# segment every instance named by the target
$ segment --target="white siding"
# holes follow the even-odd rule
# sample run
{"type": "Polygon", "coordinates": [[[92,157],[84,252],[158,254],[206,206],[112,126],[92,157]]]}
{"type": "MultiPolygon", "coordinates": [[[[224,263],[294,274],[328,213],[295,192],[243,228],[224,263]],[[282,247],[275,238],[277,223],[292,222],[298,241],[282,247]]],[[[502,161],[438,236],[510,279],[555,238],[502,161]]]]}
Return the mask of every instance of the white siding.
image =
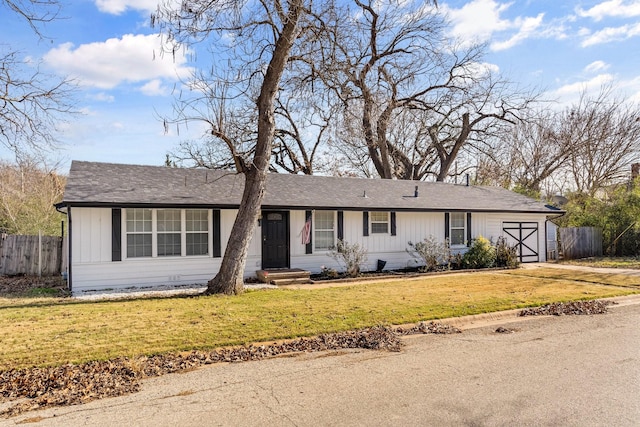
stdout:
{"type": "MultiPolygon", "coordinates": [[[[111,208],[86,208],[72,207],[72,285],[74,291],[97,289],[112,289],[136,286],[147,286],[169,284],[204,284],[218,272],[222,258],[215,258],[211,256],[146,258],[126,259],[126,227],[124,217],[122,237],[123,261],[112,262],[111,245],[111,208]]],[[[260,265],[260,238],[255,236],[251,242],[245,272],[246,276],[253,276],[260,265]]],[[[221,241],[223,254],[230,236],[237,210],[221,210],[221,241]]],[[[212,248],[212,237],[210,237],[210,248],[212,248]]]]}
{"type": "Polygon", "coordinates": [[[111,209],[103,208],[72,208],[72,223],[73,229],[72,234],[73,264],[81,264],[103,262],[111,262],[111,209]]]}
{"type": "MultiPolygon", "coordinates": [[[[204,284],[218,272],[222,259],[210,256],[196,257],[176,257],[124,259],[118,262],[111,262],[111,208],[84,208],[72,207],[72,277],[74,290],[144,286],[164,284],[204,284]]],[[[396,235],[371,233],[363,237],[363,215],[361,211],[344,211],[344,240],[350,243],[357,243],[366,248],[368,253],[368,261],[362,270],[375,270],[378,259],[386,261],[386,269],[396,269],[416,266],[418,261],[406,252],[409,241],[417,242],[432,235],[441,242],[445,236],[443,212],[396,212],[396,235]]],[[[535,222],[539,224],[538,238],[540,261],[545,261],[545,215],[494,213],[472,213],[472,238],[482,235],[495,242],[498,237],[503,235],[502,223],[506,221],[535,222]]],[[[306,269],[314,273],[320,272],[322,266],[342,270],[341,266],[328,256],[328,251],[319,251],[306,255],[300,232],[305,222],[305,210],[290,211],[290,267],[306,269]]],[[[245,270],[245,276],[255,276],[255,271],[261,269],[261,229],[259,225],[250,244],[245,270]]],[[[221,242],[223,255],[231,235],[231,229],[238,210],[222,209],[221,214],[221,242]]],[[[126,233],[122,232],[123,253],[126,249],[126,233]]]]}

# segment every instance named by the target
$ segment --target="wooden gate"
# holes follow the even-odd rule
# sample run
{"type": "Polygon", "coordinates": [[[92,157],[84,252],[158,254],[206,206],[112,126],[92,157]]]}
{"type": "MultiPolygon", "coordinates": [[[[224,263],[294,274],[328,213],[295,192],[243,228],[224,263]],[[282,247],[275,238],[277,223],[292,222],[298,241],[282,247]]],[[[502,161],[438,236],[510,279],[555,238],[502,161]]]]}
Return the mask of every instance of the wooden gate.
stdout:
{"type": "Polygon", "coordinates": [[[540,262],[539,251],[539,245],[538,232],[539,224],[536,222],[503,222],[503,232],[508,244],[515,247],[519,259],[521,263],[532,262],[540,262]]]}

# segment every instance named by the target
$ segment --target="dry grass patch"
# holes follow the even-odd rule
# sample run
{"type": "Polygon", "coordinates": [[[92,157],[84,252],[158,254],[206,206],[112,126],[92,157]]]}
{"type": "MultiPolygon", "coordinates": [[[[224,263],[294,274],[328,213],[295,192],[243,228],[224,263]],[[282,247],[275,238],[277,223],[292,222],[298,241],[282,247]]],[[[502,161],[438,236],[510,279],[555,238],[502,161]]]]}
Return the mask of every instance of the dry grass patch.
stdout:
{"type": "Polygon", "coordinates": [[[636,269],[640,269],[640,257],[592,257],[588,258],[575,260],[566,260],[562,261],[562,264],[578,265],[592,267],[615,268],[636,269]]]}
{"type": "Polygon", "coordinates": [[[597,285],[571,280],[557,275],[563,273],[556,270],[554,278],[497,272],[427,277],[415,280],[362,284],[345,287],[305,290],[268,290],[247,292],[241,296],[179,297],[90,302],[44,298],[21,302],[0,300],[0,369],[73,363],[198,349],[203,350],[219,347],[356,329],[379,324],[400,324],[546,304],[558,301],[601,298],[638,292],[634,289],[597,285]]]}
{"type": "Polygon", "coordinates": [[[566,281],[567,280],[592,284],[613,286],[628,287],[640,289],[640,276],[635,276],[626,274],[604,273],[554,268],[549,268],[525,269],[511,270],[504,273],[507,274],[517,276],[548,279],[553,281],[558,280],[566,281]]]}

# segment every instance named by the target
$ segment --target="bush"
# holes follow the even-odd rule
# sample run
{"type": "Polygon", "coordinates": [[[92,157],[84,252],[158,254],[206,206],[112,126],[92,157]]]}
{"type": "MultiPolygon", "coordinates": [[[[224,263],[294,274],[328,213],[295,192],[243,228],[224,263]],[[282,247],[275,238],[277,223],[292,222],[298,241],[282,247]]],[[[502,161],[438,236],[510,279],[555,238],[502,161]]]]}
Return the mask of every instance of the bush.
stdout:
{"type": "Polygon", "coordinates": [[[414,243],[409,240],[407,252],[414,258],[422,260],[425,264],[422,270],[427,271],[433,271],[443,264],[448,264],[450,259],[450,250],[448,240],[444,242],[438,242],[433,236],[429,236],[422,241],[414,243]]]}
{"type": "Polygon", "coordinates": [[[498,267],[514,268],[519,266],[520,262],[517,255],[516,248],[513,246],[509,246],[505,237],[502,236],[497,239],[495,247],[496,257],[495,265],[498,267]]]}
{"type": "Polygon", "coordinates": [[[335,248],[328,253],[328,255],[346,268],[346,274],[350,277],[357,277],[361,270],[361,265],[365,263],[367,259],[367,250],[358,244],[350,244],[347,242],[339,239],[335,248]]]}
{"type": "Polygon", "coordinates": [[[478,236],[473,242],[468,251],[464,254],[462,259],[464,267],[473,269],[486,268],[492,267],[496,261],[496,249],[491,245],[490,241],[482,236],[478,236]]]}

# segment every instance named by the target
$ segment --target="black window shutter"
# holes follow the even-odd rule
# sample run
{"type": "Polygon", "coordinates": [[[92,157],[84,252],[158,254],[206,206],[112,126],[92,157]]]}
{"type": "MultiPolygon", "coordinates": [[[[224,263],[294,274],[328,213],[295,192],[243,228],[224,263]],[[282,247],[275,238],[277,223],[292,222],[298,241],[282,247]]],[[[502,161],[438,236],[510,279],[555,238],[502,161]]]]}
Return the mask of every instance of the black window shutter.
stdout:
{"type": "Polygon", "coordinates": [[[213,244],[212,253],[213,257],[221,257],[221,235],[220,237],[221,231],[221,210],[212,210],[212,224],[213,240],[213,244]]]}
{"type": "Polygon", "coordinates": [[[112,261],[121,261],[122,259],[121,239],[122,229],[122,218],[121,209],[112,209],[112,261]]]}
{"type": "MultiPolygon", "coordinates": [[[[312,254],[313,252],[313,224],[311,223],[309,239],[309,241],[305,246],[305,253],[308,254],[312,254]]],[[[305,221],[312,221],[312,212],[311,210],[307,210],[306,212],[305,210],[305,221]]]]}
{"type": "Polygon", "coordinates": [[[391,235],[394,236],[396,235],[396,212],[393,212],[393,210],[390,214],[390,221],[391,235]]]}
{"type": "Polygon", "coordinates": [[[471,226],[471,212],[467,212],[466,217],[467,228],[466,232],[467,236],[467,246],[470,246],[471,244],[472,237],[471,226]]]}
{"type": "Polygon", "coordinates": [[[450,216],[448,212],[447,211],[444,215],[444,223],[445,231],[444,229],[445,239],[449,239],[450,237],[450,216]]]}
{"type": "Polygon", "coordinates": [[[338,211],[337,214],[337,239],[339,240],[343,240],[344,238],[344,218],[343,211],[338,211]]]}
{"type": "Polygon", "coordinates": [[[368,211],[363,211],[363,236],[368,236],[369,234],[369,215],[368,211]]]}

